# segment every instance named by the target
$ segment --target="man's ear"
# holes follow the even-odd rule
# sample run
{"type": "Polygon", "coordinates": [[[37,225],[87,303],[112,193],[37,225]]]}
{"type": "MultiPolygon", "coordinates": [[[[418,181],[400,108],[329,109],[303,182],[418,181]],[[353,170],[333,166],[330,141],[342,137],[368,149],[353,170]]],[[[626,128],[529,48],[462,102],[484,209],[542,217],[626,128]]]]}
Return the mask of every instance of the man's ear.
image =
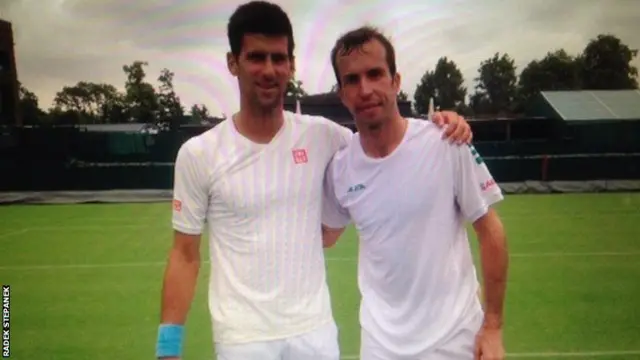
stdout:
{"type": "Polygon", "coordinates": [[[342,86],[340,84],[336,84],[336,92],[338,96],[343,104],[344,106],[344,94],[342,86]]]}
{"type": "Polygon", "coordinates": [[[233,53],[231,52],[227,52],[227,57],[226,55],[227,61],[227,66],[229,71],[233,76],[237,76],[238,68],[237,59],[233,53]]]}
{"type": "Polygon", "coordinates": [[[296,71],[296,60],[295,56],[292,55],[290,58],[290,67],[292,76],[294,76],[296,71]]]}
{"type": "Polygon", "coordinates": [[[393,84],[396,94],[399,94],[401,87],[401,76],[397,71],[393,78],[393,84]]]}

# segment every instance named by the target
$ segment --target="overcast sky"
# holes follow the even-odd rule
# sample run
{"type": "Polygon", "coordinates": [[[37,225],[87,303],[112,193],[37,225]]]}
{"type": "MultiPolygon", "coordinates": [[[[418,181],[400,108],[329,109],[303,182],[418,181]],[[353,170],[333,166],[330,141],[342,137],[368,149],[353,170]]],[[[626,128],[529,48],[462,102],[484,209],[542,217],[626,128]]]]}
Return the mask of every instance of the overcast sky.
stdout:
{"type": "MultiPolygon", "coordinates": [[[[640,48],[640,0],[306,0],[276,0],[292,18],[296,43],[297,75],[309,93],[326,92],[335,83],[328,56],[336,36],[349,29],[367,23],[377,26],[391,36],[397,49],[399,70],[403,77],[403,89],[412,96],[417,82],[425,71],[432,68],[439,57],[448,56],[459,64],[471,91],[479,63],[497,52],[507,52],[515,59],[520,71],[530,60],[544,56],[548,50],[563,48],[572,53],[579,53],[590,39],[603,32],[613,33],[634,49],[640,48]]],[[[63,86],[83,80],[110,83],[122,88],[124,81],[122,65],[143,59],[150,63],[148,70],[149,80],[155,81],[161,68],[166,67],[174,71],[177,91],[184,104],[205,103],[213,115],[230,114],[238,110],[238,91],[235,79],[228,74],[225,64],[227,19],[240,1],[194,0],[0,0],[0,17],[13,22],[19,80],[40,98],[41,107],[48,108],[56,92],[63,86]]]]}

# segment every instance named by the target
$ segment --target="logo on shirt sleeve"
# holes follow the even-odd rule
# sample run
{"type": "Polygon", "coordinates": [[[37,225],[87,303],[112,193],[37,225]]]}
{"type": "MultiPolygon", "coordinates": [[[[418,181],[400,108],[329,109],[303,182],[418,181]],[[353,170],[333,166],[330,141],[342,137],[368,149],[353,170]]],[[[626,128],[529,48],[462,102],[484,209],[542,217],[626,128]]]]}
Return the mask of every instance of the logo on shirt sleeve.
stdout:
{"type": "Polygon", "coordinates": [[[293,149],[292,152],[293,158],[295,163],[298,164],[308,163],[308,158],[306,149],[293,149]]]}
{"type": "Polygon", "coordinates": [[[483,192],[488,190],[496,186],[496,183],[494,179],[492,178],[490,178],[480,184],[481,189],[483,192]]]}
{"type": "Polygon", "coordinates": [[[173,207],[174,211],[179,212],[181,212],[182,208],[182,202],[180,200],[174,199],[173,202],[173,207]]]}

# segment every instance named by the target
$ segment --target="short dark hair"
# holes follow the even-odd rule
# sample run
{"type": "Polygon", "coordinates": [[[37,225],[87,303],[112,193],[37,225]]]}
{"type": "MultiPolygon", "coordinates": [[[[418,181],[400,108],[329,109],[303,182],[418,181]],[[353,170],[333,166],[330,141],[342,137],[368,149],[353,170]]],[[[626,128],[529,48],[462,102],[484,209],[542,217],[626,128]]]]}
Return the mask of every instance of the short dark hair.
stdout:
{"type": "Polygon", "coordinates": [[[335,44],[331,52],[331,61],[338,86],[341,87],[341,82],[337,67],[337,55],[347,55],[353,51],[360,49],[367,43],[372,40],[377,40],[382,44],[385,50],[387,63],[391,76],[395,75],[397,70],[396,65],[395,50],[391,42],[381,31],[374,27],[370,26],[362,26],[362,27],[349,31],[336,40],[335,44]]]}
{"type": "Polygon", "coordinates": [[[237,56],[241,53],[243,40],[244,36],[248,34],[258,34],[268,36],[287,36],[288,40],[288,56],[293,57],[294,48],[295,48],[292,25],[288,16],[280,6],[266,1],[251,1],[238,7],[234,12],[230,18],[227,27],[227,35],[232,54],[237,56]]]}

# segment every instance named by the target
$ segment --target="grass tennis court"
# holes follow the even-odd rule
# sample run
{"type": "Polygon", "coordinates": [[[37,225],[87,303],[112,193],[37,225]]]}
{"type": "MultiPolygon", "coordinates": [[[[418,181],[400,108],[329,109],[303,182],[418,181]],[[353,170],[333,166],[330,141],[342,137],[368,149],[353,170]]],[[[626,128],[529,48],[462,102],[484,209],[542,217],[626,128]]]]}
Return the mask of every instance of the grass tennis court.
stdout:
{"type": "MultiPolygon", "coordinates": [[[[117,204],[0,206],[0,284],[11,284],[11,360],[74,360],[153,359],[164,261],[171,242],[169,202],[158,204],[117,204]]],[[[640,193],[627,194],[533,195],[510,195],[499,208],[509,235],[511,259],[506,315],[505,341],[510,358],[640,359],[640,193]]],[[[353,230],[344,237],[336,248],[326,251],[335,315],[341,330],[341,348],[345,359],[357,359],[359,342],[358,315],[359,296],[356,286],[356,238],[353,230]]],[[[205,265],[187,325],[185,359],[213,359],[206,295],[207,266],[205,265]]]]}

